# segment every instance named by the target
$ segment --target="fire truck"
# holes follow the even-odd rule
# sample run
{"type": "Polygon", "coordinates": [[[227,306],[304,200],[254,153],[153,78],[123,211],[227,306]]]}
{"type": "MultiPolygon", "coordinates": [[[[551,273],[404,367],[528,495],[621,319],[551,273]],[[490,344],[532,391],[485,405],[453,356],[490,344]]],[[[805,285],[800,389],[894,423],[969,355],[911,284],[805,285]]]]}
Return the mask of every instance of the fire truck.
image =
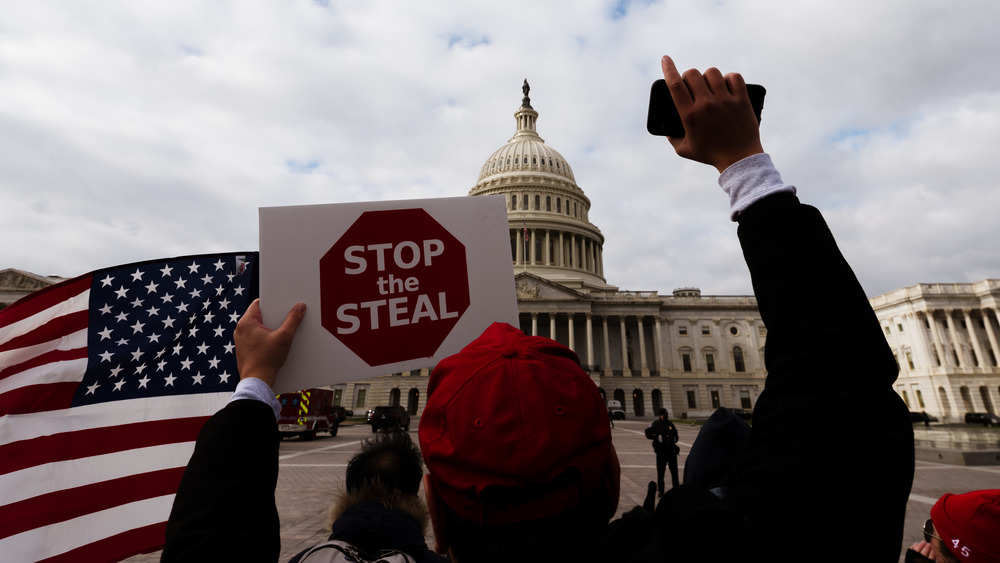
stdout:
{"type": "Polygon", "coordinates": [[[334,394],[331,389],[318,389],[314,388],[296,392],[283,393],[277,396],[281,406],[281,411],[277,423],[280,437],[299,436],[305,440],[313,440],[318,432],[327,432],[332,436],[336,436],[339,428],[339,422],[336,410],[332,403],[334,394]]]}

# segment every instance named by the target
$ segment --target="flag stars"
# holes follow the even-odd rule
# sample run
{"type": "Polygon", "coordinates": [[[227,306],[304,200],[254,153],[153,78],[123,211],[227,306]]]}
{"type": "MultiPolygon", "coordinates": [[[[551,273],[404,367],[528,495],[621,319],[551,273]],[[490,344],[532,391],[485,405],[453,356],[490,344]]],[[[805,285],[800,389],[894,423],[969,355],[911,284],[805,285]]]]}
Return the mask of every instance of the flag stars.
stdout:
{"type": "Polygon", "coordinates": [[[205,376],[198,372],[198,374],[194,376],[193,377],[193,385],[198,385],[202,384],[202,380],[205,376]]]}
{"type": "Polygon", "coordinates": [[[226,371],[225,370],[220,374],[219,375],[220,379],[220,383],[228,383],[228,378],[229,380],[230,374],[226,371]]]}
{"type": "Polygon", "coordinates": [[[216,263],[212,264],[215,266],[216,271],[220,271],[224,269],[225,263],[223,260],[219,259],[216,263]]]}
{"type": "Polygon", "coordinates": [[[238,286],[234,288],[234,292],[236,296],[237,295],[242,296],[243,294],[244,289],[242,286],[238,286]]]}
{"type": "Polygon", "coordinates": [[[143,303],[143,301],[137,298],[131,302],[132,307],[137,309],[141,307],[143,303]]]}
{"type": "Polygon", "coordinates": [[[189,337],[193,337],[192,338],[196,336],[199,329],[197,326],[192,326],[189,331],[189,337]]]}
{"type": "Polygon", "coordinates": [[[116,343],[117,346],[123,347],[128,345],[129,340],[124,338],[120,338],[116,343]]]}
{"type": "Polygon", "coordinates": [[[210,312],[204,315],[204,322],[207,324],[211,323],[214,318],[214,314],[210,312]]]}
{"type": "Polygon", "coordinates": [[[101,331],[97,333],[101,336],[101,340],[110,339],[113,329],[107,327],[102,331],[101,331]]]}
{"type": "Polygon", "coordinates": [[[189,273],[193,274],[198,273],[199,266],[196,262],[192,262],[192,264],[188,266],[189,272],[189,273]]]}
{"type": "Polygon", "coordinates": [[[114,317],[120,322],[125,322],[129,316],[123,311],[114,317]]]}
{"type": "Polygon", "coordinates": [[[184,360],[180,362],[182,367],[181,369],[183,370],[187,370],[191,369],[192,362],[189,358],[189,357],[184,360]]]}
{"type": "Polygon", "coordinates": [[[165,303],[171,303],[173,298],[172,294],[168,293],[165,293],[162,297],[162,301],[165,303]]]}
{"type": "Polygon", "coordinates": [[[148,376],[144,376],[143,378],[138,381],[139,385],[139,388],[146,388],[148,383],[150,380],[148,376]]]}
{"type": "Polygon", "coordinates": [[[100,356],[102,359],[102,363],[105,362],[110,362],[113,355],[110,351],[106,351],[102,353],[101,352],[100,356]]]}
{"type": "Polygon", "coordinates": [[[138,269],[133,273],[131,275],[134,281],[140,281],[142,280],[143,272],[142,272],[138,269]]]}
{"type": "Polygon", "coordinates": [[[216,289],[216,295],[217,297],[222,295],[226,289],[225,286],[219,285],[216,289]]]}
{"type": "Polygon", "coordinates": [[[215,328],[214,331],[216,337],[221,337],[223,336],[225,332],[225,328],[220,325],[215,328]]]}
{"type": "Polygon", "coordinates": [[[126,380],[122,379],[117,381],[114,384],[114,391],[120,391],[126,380]]]}
{"type": "Polygon", "coordinates": [[[120,299],[124,299],[126,297],[128,290],[123,286],[122,285],[119,289],[114,291],[114,292],[120,299]]]}
{"type": "Polygon", "coordinates": [[[178,344],[174,346],[172,354],[175,355],[179,355],[183,347],[182,344],[178,343],[178,344]]]}
{"type": "Polygon", "coordinates": [[[109,378],[114,378],[119,376],[119,375],[123,370],[120,365],[113,368],[111,369],[109,374],[109,378]]]}
{"type": "Polygon", "coordinates": [[[235,312],[230,315],[230,322],[233,323],[237,323],[239,320],[240,315],[236,312],[235,312]]]}
{"type": "Polygon", "coordinates": [[[159,361],[161,362],[158,362],[156,371],[158,372],[163,371],[165,366],[167,365],[167,361],[163,360],[159,361]]]}
{"type": "Polygon", "coordinates": [[[207,274],[202,278],[202,281],[204,285],[208,285],[212,283],[212,277],[207,274]]]}
{"type": "Polygon", "coordinates": [[[146,370],[147,366],[146,364],[141,364],[136,367],[136,368],[135,372],[140,375],[143,375],[143,372],[146,370]]]}
{"type": "Polygon", "coordinates": [[[159,312],[159,309],[155,307],[151,307],[146,311],[148,316],[152,317],[154,316],[158,316],[159,312]]]}
{"type": "Polygon", "coordinates": [[[177,290],[178,289],[186,289],[186,280],[183,278],[178,278],[175,282],[177,290]]]}
{"type": "Polygon", "coordinates": [[[175,320],[170,316],[168,315],[163,321],[164,328],[173,328],[175,320]]]}
{"type": "Polygon", "coordinates": [[[107,314],[111,314],[112,310],[112,308],[110,304],[106,304],[98,310],[103,314],[101,315],[107,314]]]}
{"type": "Polygon", "coordinates": [[[173,268],[168,265],[165,265],[161,270],[160,268],[161,276],[164,277],[170,277],[172,272],[173,268]]]}
{"type": "Polygon", "coordinates": [[[198,355],[206,354],[207,356],[207,351],[209,347],[210,346],[203,342],[201,345],[197,346],[198,351],[198,355]]]}
{"type": "Polygon", "coordinates": [[[190,291],[190,295],[192,299],[196,299],[200,297],[201,295],[201,290],[197,289],[190,291]]]}
{"type": "Polygon", "coordinates": [[[99,384],[95,382],[93,385],[87,387],[88,390],[86,394],[87,395],[95,394],[96,390],[99,388],[99,384]]]}
{"type": "MultiPolygon", "coordinates": [[[[160,338],[160,335],[156,333],[152,333],[149,337],[149,341],[154,343],[158,343],[160,338]]],[[[162,353],[162,350],[159,352],[162,353]]]]}
{"type": "Polygon", "coordinates": [[[159,285],[151,281],[146,287],[148,293],[153,294],[157,293],[158,286],[159,285]]]}
{"type": "Polygon", "coordinates": [[[177,379],[172,373],[165,378],[165,387],[168,387],[173,386],[173,382],[177,379]]]}
{"type": "Polygon", "coordinates": [[[178,305],[177,310],[179,313],[183,313],[187,312],[188,308],[188,304],[183,302],[178,305]]]}
{"type": "Polygon", "coordinates": [[[212,369],[217,369],[221,360],[220,361],[217,357],[217,356],[212,359],[208,361],[209,367],[212,369]]]}
{"type": "Polygon", "coordinates": [[[106,277],[101,280],[100,280],[102,284],[102,287],[110,287],[114,279],[111,275],[106,275],[106,277]]]}
{"type": "Polygon", "coordinates": [[[233,353],[234,347],[234,343],[230,342],[225,345],[224,344],[225,353],[229,354],[233,353]]]}
{"type": "Polygon", "coordinates": [[[133,359],[133,361],[138,362],[138,361],[144,353],[141,348],[137,348],[136,351],[132,352],[131,355],[133,359]]]}
{"type": "Polygon", "coordinates": [[[136,321],[130,328],[134,329],[133,330],[133,334],[141,334],[146,323],[142,323],[138,321],[136,321]]]}

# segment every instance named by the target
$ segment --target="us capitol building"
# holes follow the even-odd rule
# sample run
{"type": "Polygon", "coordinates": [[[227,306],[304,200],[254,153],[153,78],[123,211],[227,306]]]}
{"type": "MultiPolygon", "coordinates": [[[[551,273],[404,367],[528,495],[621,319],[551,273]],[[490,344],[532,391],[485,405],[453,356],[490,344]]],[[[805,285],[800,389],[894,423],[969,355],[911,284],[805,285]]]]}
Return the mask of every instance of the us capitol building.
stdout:
{"type": "MultiPolygon", "coordinates": [[[[753,296],[708,296],[696,288],[675,289],[669,296],[653,291],[624,291],[606,281],[603,257],[604,234],[589,220],[590,200],[579,186],[567,160],[536,133],[537,112],[531,106],[526,81],[521,107],[515,112],[515,136],[487,158],[469,195],[501,195],[506,199],[513,270],[521,327],[526,333],[552,338],[574,350],[605,400],[620,400],[629,417],[651,417],[663,406],[676,418],[706,418],[719,406],[752,410],[766,379],[763,356],[767,333],[753,296]]],[[[1000,278],[971,283],[919,284],[870,298],[901,371],[895,389],[914,412],[924,411],[944,422],[959,422],[967,412],[995,412],[1000,400],[999,355],[1000,278]]],[[[333,386],[336,402],[359,414],[378,405],[401,404],[413,414],[422,413],[430,370],[422,369],[333,386]]],[[[10,269],[0,271],[0,308],[19,297],[61,280],[10,269]]]]}

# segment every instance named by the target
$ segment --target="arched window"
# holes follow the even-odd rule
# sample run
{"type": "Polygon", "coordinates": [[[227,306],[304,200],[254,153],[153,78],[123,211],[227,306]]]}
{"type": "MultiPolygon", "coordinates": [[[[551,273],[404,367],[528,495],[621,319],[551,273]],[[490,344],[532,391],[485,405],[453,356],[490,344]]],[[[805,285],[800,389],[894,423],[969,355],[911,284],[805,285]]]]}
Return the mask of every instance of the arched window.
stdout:
{"type": "Polygon", "coordinates": [[[408,413],[412,415],[416,415],[418,409],[420,392],[418,388],[411,388],[408,393],[408,398],[407,409],[408,413]]]}
{"type": "Polygon", "coordinates": [[[948,399],[947,393],[944,387],[939,387],[938,392],[940,400],[945,416],[950,416],[951,412],[950,407],[950,403],[948,399]]]}
{"type": "Polygon", "coordinates": [[[556,200],[556,209],[557,213],[561,213],[562,211],[561,200],[562,199],[558,198],[556,200]]]}
{"type": "Polygon", "coordinates": [[[642,389],[635,388],[632,393],[633,399],[633,409],[636,416],[645,416],[644,407],[644,395],[642,389]]]}
{"type": "Polygon", "coordinates": [[[511,197],[511,209],[513,210],[517,210],[518,197],[516,194],[512,194],[511,197]]]}
{"type": "Polygon", "coordinates": [[[400,402],[400,392],[399,388],[393,388],[390,392],[390,406],[399,406],[400,402]]]}
{"type": "Polygon", "coordinates": [[[736,372],[745,372],[745,365],[743,353],[742,348],[736,345],[733,349],[733,355],[734,367],[736,372]]]}
{"type": "Polygon", "coordinates": [[[536,211],[540,210],[540,197],[539,195],[535,195],[534,200],[534,208],[536,211]]]}
{"type": "Polygon", "coordinates": [[[528,195],[524,193],[523,198],[523,209],[527,211],[529,207],[528,202],[528,195]]]}
{"type": "Polygon", "coordinates": [[[547,196],[546,199],[546,211],[551,211],[551,196],[547,196]]]}

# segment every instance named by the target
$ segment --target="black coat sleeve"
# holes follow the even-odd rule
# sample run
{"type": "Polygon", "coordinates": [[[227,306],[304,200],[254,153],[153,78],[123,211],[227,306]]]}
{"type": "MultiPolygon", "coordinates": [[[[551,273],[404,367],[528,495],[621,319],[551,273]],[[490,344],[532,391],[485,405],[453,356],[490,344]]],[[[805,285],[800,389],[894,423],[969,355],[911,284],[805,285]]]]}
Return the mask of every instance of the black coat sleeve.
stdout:
{"type": "MultiPolygon", "coordinates": [[[[767,328],[765,359],[768,374],[765,387],[755,407],[749,442],[738,462],[726,502],[739,513],[745,514],[778,560],[814,560],[832,542],[871,561],[898,561],[905,508],[914,475],[913,436],[907,408],[892,388],[898,369],[868,299],[819,212],[786,193],[763,199],[740,215],[739,237],[751,275],[760,313],[767,328]]],[[[835,548],[830,555],[843,556],[843,551],[835,548]]]]}
{"type": "Polygon", "coordinates": [[[276,561],[280,551],[279,521],[274,496],[277,478],[278,435],[273,412],[269,406],[259,401],[239,400],[230,403],[207,422],[199,434],[194,451],[183,476],[167,525],[166,543],[161,562],[184,561],[276,561]]]}

